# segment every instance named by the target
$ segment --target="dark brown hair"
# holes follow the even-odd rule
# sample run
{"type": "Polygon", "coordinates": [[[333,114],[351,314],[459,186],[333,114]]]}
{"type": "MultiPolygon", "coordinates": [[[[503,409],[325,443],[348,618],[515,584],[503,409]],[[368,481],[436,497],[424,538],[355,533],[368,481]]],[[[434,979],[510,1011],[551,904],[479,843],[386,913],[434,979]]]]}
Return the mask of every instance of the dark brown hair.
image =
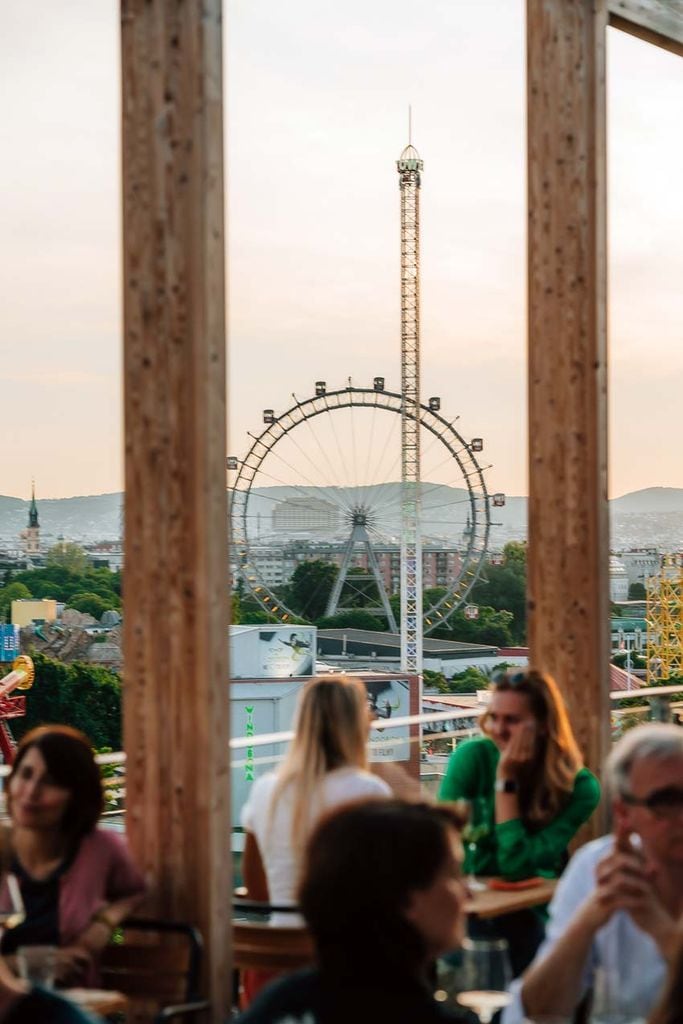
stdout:
{"type": "MultiPolygon", "coordinates": [[[[492,692],[512,692],[526,697],[531,711],[539,726],[535,753],[527,771],[520,778],[520,811],[525,824],[538,827],[546,824],[555,817],[566,803],[573,789],[576,774],[583,765],[583,759],[572,730],[565,704],[557,685],[550,675],[531,669],[526,671],[506,672],[494,678],[492,692]]],[[[485,711],[480,723],[483,733],[487,733],[487,714],[485,711]]]]}
{"type": "Polygon", "coordinates": [[[6,787],[8,808],[11,815],[11,784],[29,750],[36,748],[45,761],[48,772],[56,784],[68,790],[72,796],[63,814],[62,829],[70,841],[77,843],[94,828],[102,812],[104,804],[100,772],[95,760],[92,747],[87,737],[76,729],[62,725],[47,725],[32,730],[23,737],[18,747],[6,787]]]}
{"type": "Polygon", "coordinates": [[[445,864],[450,851],[449,838],[461,826],[461,820],[450,807],[382,799],[372,799],[348,805],[341,810],[333,811],[318,824],[308,843],[299,895],[301,909],[315,942],[321,967],[333,971],[376,972],[379,967],[417,974],[424,965],[426,950],[423,937],[404,915],[411,893],[429,887],[445,864]]]}

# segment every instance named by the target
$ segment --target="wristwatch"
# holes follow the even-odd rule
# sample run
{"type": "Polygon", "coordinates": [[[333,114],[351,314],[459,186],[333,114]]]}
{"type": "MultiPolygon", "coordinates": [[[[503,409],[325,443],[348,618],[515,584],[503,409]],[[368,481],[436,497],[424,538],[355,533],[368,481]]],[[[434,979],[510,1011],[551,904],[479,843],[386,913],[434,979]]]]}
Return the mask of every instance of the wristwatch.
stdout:
{"type": "Polygon", "coordinates": [[[512,779],[507,779],[499,778],[495,780],[494,788],[495,792],[499,792],[513,794],[518,792],[518,786],[516,781],[512,779]]]}

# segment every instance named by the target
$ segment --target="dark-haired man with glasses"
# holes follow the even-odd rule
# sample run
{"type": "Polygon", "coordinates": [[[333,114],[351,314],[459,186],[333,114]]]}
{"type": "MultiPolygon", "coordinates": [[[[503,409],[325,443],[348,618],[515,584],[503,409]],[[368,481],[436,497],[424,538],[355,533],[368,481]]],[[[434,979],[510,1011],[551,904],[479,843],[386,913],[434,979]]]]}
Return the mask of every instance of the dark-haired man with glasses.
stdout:
{"type": "Polygon", "coordinates": [[[576,853],[559,883],[551,906],[546,940],[517,987],[516,997],[504,1016],[505,1024],[512,1024],[524,1016],[571,1015],[588,990],[593,987],[598,969],[607,977],[621,1004],[638,1016],[647,1016],[657,1001],[666,976],[667,964],[675,949],[683,908],[683,729],[674,725],[650,724],[634,728],[618,741],[606,763],[606,778],[613,801],[614,833],[588,844],[576,853]]]}

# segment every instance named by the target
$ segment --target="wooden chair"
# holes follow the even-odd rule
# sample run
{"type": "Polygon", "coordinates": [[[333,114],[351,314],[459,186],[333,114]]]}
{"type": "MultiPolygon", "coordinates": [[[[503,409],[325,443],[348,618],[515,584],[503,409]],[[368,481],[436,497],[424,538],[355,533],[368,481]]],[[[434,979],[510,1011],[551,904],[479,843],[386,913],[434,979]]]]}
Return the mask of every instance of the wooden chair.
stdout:
{"type": "Polygon", "coordinates": [[[130,1004],[127,1021],[141,1024],[151,1022],[155,1024],[176,1019],[187,1021],[201,1019],[201,1015],[209,1009],[209,1003],[198,996],[203,944],[200,932],[188,923],[152,919],[130,918],[122,925],[123,942],[110,944],[103,953],[101,964],[102,987],[121,992],[128,997],[130,1004]]]}
{"type": "Polygon", "coordinates": [[[291,910],[292,908],[242,899],[235,899],[233,905],[233,1003],[235,1008],[243,1008],[247,1000],[268,981],[270,977],[288,973],[310,965],[314,962],[315,954],[311,936],[305,927],[292,927],[272,925],[263,918],[274,912],[291,910]]]}
{"type": "Polygon", "coordinates": [[[300,969],[313,963],[315,956],[312,939],[308,931],[302,927],[281,927],[262,922],[235,920],[233,924],[233,959],[234,967],[239,970],[252,969],[284,973],[300,969]]]}

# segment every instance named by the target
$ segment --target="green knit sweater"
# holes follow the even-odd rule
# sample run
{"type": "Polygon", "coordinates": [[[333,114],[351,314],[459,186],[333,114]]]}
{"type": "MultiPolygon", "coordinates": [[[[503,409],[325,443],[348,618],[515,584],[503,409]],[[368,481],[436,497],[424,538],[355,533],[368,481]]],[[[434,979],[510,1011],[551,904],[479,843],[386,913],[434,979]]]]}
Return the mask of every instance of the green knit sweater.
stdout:
{"type": "Polygon", "coordinates": [[[579,828],[590,816],[600,800],[600,785],[594,775],[586,768],[579,769],[575,778],[574,788],[565,805],[548,825],[534,829],[527,828],[519,818],[500,823],[495,823],[495,798],[494,785],[499,757],[499,750],[488,737],[478,737],[460,744],[451,756],[438,798],[443,801],[465,800],[474,801],[474,824],[488,826],[486,833],[479,838],[474,849],[466,849],[465,870],[480,875],[502,876],[513,881],[536,876],[557,877],[563,869],[568,844],[579,828]]]}

